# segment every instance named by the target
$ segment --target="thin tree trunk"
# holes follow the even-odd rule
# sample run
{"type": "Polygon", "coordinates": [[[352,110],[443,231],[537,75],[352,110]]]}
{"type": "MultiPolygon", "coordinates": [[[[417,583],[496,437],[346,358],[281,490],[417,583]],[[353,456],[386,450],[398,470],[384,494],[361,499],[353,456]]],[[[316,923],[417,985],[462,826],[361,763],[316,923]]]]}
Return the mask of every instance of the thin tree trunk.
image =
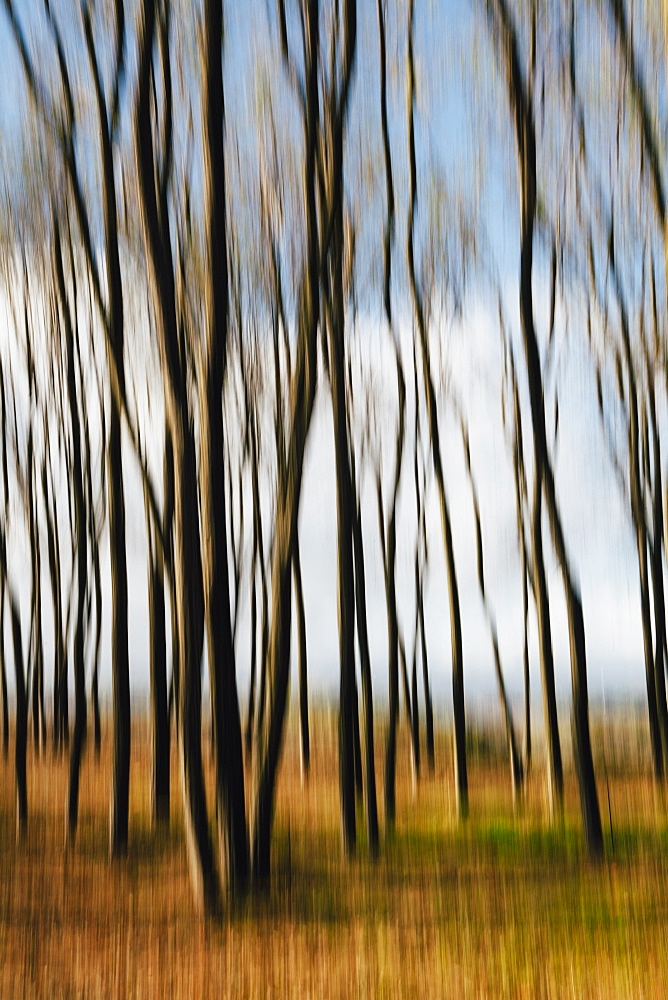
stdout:
{"type": "MultiPolygon", "coordinates": [[[[262,648],[262,639],[258,644],[258,585],[257,576],[258,568],[264,582],[264,548],[262,534],[262,523],[259,490],[258,452],[256,416],[253,412],[249,415],[249,429],[251,452],[251,474],[253,517],[251,567],[250,576],[251,631],[250,678],[247,717],[245,735],[245,754],[249,759],[252,753],[255,722],[258,655],[262,648]]],[[[263,592],[263,599],[266,603],[266,596],[263,592]]]]}
{"type": "Polygon", "coordinates": [[[112,781],[110,820],[110,853],[113,858],[126,854],[128,838],[129,803],[130,749],[131,738],[128,642],[128,610],[127,569],[125,545],[125,509],[121,457],[121,434],[120,417],[112,407],[108,459],[109,511],[112,605],[112,694],[113,716],[112,781]]]}
{"type": "Polygon", "coordinates": [[[356,615],[364,716],[364,755],[366,775],[365,794],[365,811],[369,849],[372,856],[377,856],[379,848],[379,836],[375,770],[374,728],[372,682],[368,641],[364,558],[363,542],[359,504],[359,500],[355,508],[353,529],[356,608],[356,615]]]}
{"type": "Polygon", "coordinates": [[[54,236],[55,271],[66,350],[66,389],[68,398],[72,451],[69,471],[74,500],[74,537],[75,545],[77,601],[73,648],[75,687],[75,723],[70,758],[67,810],[67,822],[66,843],[74,843],[78,821],[80,767],[86,734],[86,710],[84,652],[85,607],[87,564],[87,539],[85,527],[86,516],[84,498],[80,419],[75,370],[75,330],[67,294],[62,258],[62,250],[59,230],[57,224],[54,236]]]}
{"type": "Polygon", "coordinates": [[[179,647],[178,620],[174,560],[174,472],[172,438],[167,418],[165,424],[165,440],[163,462],[163,492],[164,498],[163,523],[164,567],[167,571],[167,583],[169,600],[171,645],[171,672],[168,696],[168,726],[173,712],[177,721],[176,728],[177,734],[179,730],[178,719],[178,710],[180,702],[179,683],[179,647]]]}
{"type": "Polygon", "coordinates": [[[99,759],[101,750],[101,722],[99,692],[99,670],[102,629],[102,590],[99,553],[99,549],[96,541],[93,553],[93,570],[95,594],[95,635],[93,655],[93,667],[91,687],[91,698],[93,714],[94,734],[94,750],[96,758],[99,759]]]}
{"type": "Polygon", "coordinates": [[[509,100],[514,115],[520,180],[520,228],[521,248],[520,271],[520,316],[531,407],[537,484],[544,491],[552,540],[560,566],[565,595],[569,629],[573,702],[572,731],[585,837],[589,854],[595,858],[603,852],[603,837],[590,742],[584,622],[581,601],[573,581],[558,509],[552,467],[548,454],[541,366],[534,322],[532,281],[533,247],[537,183],[535,126],[531,90],[523,76],[519,58],[517,32],[505,0],[493,0],[498,17],[495,30],[500,33],[502,58],[504,59],[509,100]]]}
{"type": "Polygon", "coordinates": [[[540,657],[540,663],[548,765],[548,797],[551,815],[561,815],[563,808],[563,771],[556,702],[550,609],[543,553],[542,518],[542,491],[539,471],[535,464],[534,469],[535,479],[532,518],[533,589],[535,594],[540,657]]]}
{"type": "Polygon", "coordinates": [[[532,753],[531,716],[530,675],[528,629],[528,587],[526,557],[523,543],[521,545],[522,598],[523,610],[523,669],[524,691],[524,762],[525,776],[529,773],[531,767],[532,753]]]}
{"type": "Polygon", "coordinates": [[[262,602],[261,609],[260,636],[259,667],[260,671],[257,704],[256,731],[258,743],[261,743],[263,739],[266,707],[268,695],[267,688],[267,674],[270,636],[269,635],[269,598],[265,570],[260,565],[261,579],[261,598],[262,602]]]}
{"type": "Polygon", "coordinates": [[[364,785],[364,781],[362,760],[361,735],[359,717],[359,706],[357,684],[356,678],[354,678],[352,722],[353,732],[353,754],[355,796],[360,803],[363,799],[364,785]]]}
{"type": "Polygon", "coordinates": [[[5,656],[5,595],[6,587],[3,572],[0,576],[0,679],[2,695],[2,734],[3,756],[6,760],[9,753],[10,730],[9,725],[9,712],[8,691],[5,656]]]}
{"type": "MultiPolygon", "coordinates": [[[[272,567],[272,604],[271,631],[266,669],[270,684],[271,702],[266,738],[260,755],[253,813],[253,840],[252,851],[254,878],[265,883],[270,873],[270,845],[273,816],[275,783],[282,741],[290,666],[291,584],[292,549],[296,537],[305,450],[315,398],[317,373],[317,337],[320,313],[320,261],[327,258],[329,231],[337,223],[336,201],[342,193],[342,161],[336,156],[332,159],[333,174],[329,188],[333,199],[330,216],[323,220],[322,239],[319,231],[316,198],[316,176],[318,165],[318,142],[322,135],[319,118],[320,37],[318,0],[308,0],[304,10],[303,43],[304,86],[303,117],[305,145],[304,180],[306,230],[306,262],[298,293],[298,338],[295,364],[292,372],[286,458],[280,465],[276,526],[272,567]]],[[[353,0],[346,0],[343,11],[344,33],[344,63],[336,93],[337,105],[333,123],[334,132],[342,130],[347,107],[356,37],[356,5],[353,0]]],[[[284,4],[279,0],[279,19],[283,57],[289,71],[293,70],[284,4]]],[[[346,702],[348,691],[342,690],[342,704],[346,702]]],[[[346,684],[347,672],[342,677],[342,687],[346,684]]]]}
{"type": "Polygon", "coordinates": [[[302,582],[298,531],[293,552],[293,577],[295,592],[295,606],[297,627],[298,645],[299,706],[300,720],[300,754],[302,782],[308,780],[310,764],[310,740],[308,706],[307,648],[304,600],[302,582]]]}
{"type": "Polygon", "coordinates": [[[424,614],[424,606],[421,598],[419,608],[419,622],[423,685],[425,704],[425,727],[426,747],[429,770],[433,772],[435,768],[434,737],[433,709],[430,688],[428,668],[428,660],[424,614]]]}
{"type": "Polygon", "coordinates": [[[149,572],[149,623],[151,638],[151,654],[150,658],[151,680],[152,754],[151,788],[152,818],[155,824],[169,823],[170,809],[170,734],[167,701],[165,616],[165,604],[163,566],[159,557],[154,556],[151,560],[149,572]]]}
{"type": "Polygon", "coordinates": [[[223,21],[221,0],[205,0],[203,31],[203,134],[205,189],[205,219],[209,264],[206,276],[206,345],[205,384],[200,415],[200,487],[202,519],[204,598],[216,761],[216,801],[219,875],[232,893],[243,890],[249,878],[248,838],[246,825],[243,750],[229,590],[224,457],[225,433],[223,424],[222,393],[227,354],[229,298],[226,229],[226,188],[223,133],[224,115],[222,52],[223,21]]]}
{"type": "MultiPolygon", "coordinates": [[[[32,421],[28,436],[26,477],[27,487],[27,495],[26,499],[31,568],[31,621],[30,630],[29,673],[33,737],[33,744],[35,755],[39,755],[44,726],[43,679],[42,603],[41,578],[41,555],[37,522],[36,473],[32,421]]],[[[34,371],[31,367],[28,378],[34,379],[34,371]]]]}
{"type": "Polygon", "coordinates": [[[666,688],[664,650],[666,630],[662,548],[663,536],[663,508],[661,450],[655,403],[654,389],[650,382],[649,398],[654,475],[653,488],[652,513],[653,523],[650,550],[653,592],[654,620],[655,677],[656,695],[664,763],[668,763],[668,707],[666,701],[666,688]]]}
{"type": "Polygon", "coordinates": [[[168,825],[170,816],[170,734],[167,687],[164,567],[161,550],[155,542],[149,502],[145,492],[145,498],[148,544],[148,576],[150,667],[151,735],[151,817],[153,825],[168,825]]]}
{"type": "MultiPolygon", "coordinates": [[[[335,240],[334,257],[335,287],[333,291],[332,320],[330,327],[330,371],[332,391],[337,488],[338,580],[338,606],[340,666],[339,734],[339,766],[342,836],[344,849],[348,855],[354,853],[356,842],[354,735],[355,667],[354,644],[354,580],[352,550],[352,525],[353,507],[345,397],[345,359],[343,338],[342,245],[343,241],[342,213],[335,223],[335,240]]],[[[342,157],[342,149],[334,154],[342,157]]]]}
{"type": "Polygon", "coordinates": [[[250,612],[251,616],[250,627],[250,638],[251,642],[250,653],[250,677],[247,715],[244,741],[246,757],[251,758],[253,743],[257,678],[258,638],[257,607],[258,601],[256,575],[256,559],[254,554],[251,560],[251,567],[250,612]]]}
{"type": "Polygon", "coordinates": [[[420,778],[420,752],[419,729],[418,686],[417,651],[418,634],[416,629],[412,659],[411,682],[411,734],[413,754],[414,777],[416,781],[420,778]]]}
{"type": "Polygon", "coordinates": [[[281,524],[281,531],[277,536],[272,569],[272,589],[273,601],[271,634],[266,669],[271,672],[272,682],[271,686],[272,702],[267,724],[266,738],[258,758],[258,774],[255,793],[252,832],[252,867],[254,879],[258,885],[267,884],[270,874],[270,850],[274,803],[274,790],[282,743],[289,674],[289,658],[291,615],[291,553],[285,551],[289,527],[281,524]],[[279,539],[283,539],[283,546],[278,546],[279,539]]]}
{"type": "Polygon", "coordinates": [[[17,838],[20,842],[27,835],[28,809],[26,765],[27,747],[28,709],[20,617],[18,605],[7,580],[7,555],[4,531],[0,531],[0,572],[2,596],[2,605],[0,614],[4,619],[4,599],[6,591],[9,602],[15,673],[16,713],[15,736],[15,771],[17,803],[17,838]]]}
{"type": "MultiPolygon", "coordinates": [[[[17,800],[17,838],[22,841],[27,833],[28,811],[26,767],[28,712],[20,618],[18,607],[11,593],[9,597],[15,670],[16,698],[15,765],[17,800]]],[[[6,562],[3,558],[5,567],[2,573],[6,572],[6,562]]]]}
{"type": "Polygon", "coordinates": [[[415,72],[413,46],[414,16],[414,0],[410,0],[409,10],[408,63],[408,117],[410,198],[407,243],[408,271],[421,349],[423,374],[431,448],[439,499],[448,584],[451,639],[454,729],[453,753],[455,776],[455,788],[458,814],[463,820],[468,814],[468,781],[466,751],[466,729],[460,599],[454,551],[450,513],[446,492],[442,463],[436,396],[431,371],[428,337],[422,300],[415,269],[413,237],[417,199],[417,176],[414,125],[415,87],[415,72]]]}
{"type": "MultiPolygon", "coordinates": [[[[396,534],[394,526],[394,510],[390,516],[387,533],[385,531],[380,477],[377,481],[377,499],[379,524],[384,571],[387,615],[389,711],[385,759],[384,792],[385,820],[387,829],[391,833],[394,829],[396,821],[396,749],[399,708],[399,649],[395,579],[395,560],[396,534]]],[[[397,471],[400,470],[400,456],[397,452],[397,471]]]]}
{"type": "MultiPolygon", "coordinates": [[[[204,602],[198,508],[197,473],[194,435],[188,406],[186,373],[182,368],[177,321],[174,273],[165,187],[157,184],[151,104],[154,46],[156,31],[156,6],[154,0],[143,0],[138,34],[139,40],[138,91],[135,122],[140,199],[166,395],[166,410],[172,445],[175,490],[173,566],[178,642],[178,696],[179,754],[187,851],[195,905],[210,914],[219,911],[220,892],[209,828],[202,760],[201,737],[201,661],[203,646],[204,602]]],[[[166,93],[172,95],[168,43],[169,26],[163,11],[160,23],[161,63],[166,93]]]]}
{"type": "MultiPolygon", "coordinates": [[[[113,730],[112,747],[112,780],[109,834],[109,850],[112,858],[126,854],[128,837],[131,736],[128,635],[128,595],[124,493],[121,442],[121,414],[118,404],[111,406],[107,465],[112,617],[111,641],[113,730]]],[[[103,314],[116,391],[120,399],[125,399],[124,336],[124,301],[119,248],[114,145],[118,121],[115,104],[118,99],[124,62],[125,34],[124,4],[120,1],[115,8],[114,65],[111,108],[107,103],[89,9],[83,10],[83,25],[96,102],[101,166],[107,301],[103,314]]],[[[85,243],[91,269],[95,268],[90,240],[90,223],[82,218],[83,202],[78,178],[74,178],[76,204],[80,225],[84,223],[89,233],[85,243]]]]}
{"type": "Polygon", "coordinates": [[[500,655],[496,623],[490,604],[485,583],[483,538],[478,496],[472,469],[468,431],[462,418],[461,427],[467,474],[471,491],[476,534],[476,543],[478,582],[492,644],[495,670],[504,724],[509,752],[513,798],[515,800],[522,787],[523,774],[511,709],[507,694],[500,655]]]}

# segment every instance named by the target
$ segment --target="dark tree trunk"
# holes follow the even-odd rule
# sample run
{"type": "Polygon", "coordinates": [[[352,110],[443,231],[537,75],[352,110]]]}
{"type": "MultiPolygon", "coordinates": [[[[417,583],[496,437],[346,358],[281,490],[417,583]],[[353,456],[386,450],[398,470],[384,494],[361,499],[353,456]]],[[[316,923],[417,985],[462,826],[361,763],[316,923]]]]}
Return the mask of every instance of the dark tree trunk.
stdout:
{"type": "Polygon", "coordinates": [[[435,768],[434,737],[433,709],[430,688],[426,639],[423,602],[421,597],[419,608],[419,618],[420,640],[423,685],[425,702],[425,736],[427,757],[429,769],[432,773],[435,768]]]}
{"type": "Polygon", "coordinates": [[[666,639],[665,601],[663,577],[663,492],[660,439],[657,419],[654,388],[651,381],[648,394],[651,426],[651,441],[653,461],[652,518],[652,538],[650,548],[653,594],[654,618],[654,642],[655,660],[654,665],[657,705],[664,765],[668,764],[668,707],[666,701],[666,688],[664,650],[666,639]]]}
{"type": "Polygon", "coordinates": [[[267,674],[270,636],[269,635],[269,610],[268,589],[263,575],[262,582],[262,600],[260,632],[259,668],[260,672],[257,702],[256,730],[258,743],[262,742],[264,732],[265,716],[267,700],[267,674]]]}
{"type": "Polygon", "coordinates": [[[99,692],[99,669],[102,626],[102,590],[99,555],[99,551],[96,540],[94,547],[93,556],[93,570],[95,593],[95,635],[93,655],[93,667],[91,687],[91,699],[93,715],[94,735],[94,747],[95,757],[99,760],[101,749],[101,722],[99,692]]]}
{"type": "MultiPolygon", "coordinates": [[[[254,809],[252,857],[254,877],[260,882],[268,880],[270,869],[270,841],[273,816],[275,783],[282,741],[290,664],[291,588],[292,549],[296,538],[305,449],[314,405],[317,374],[317,337],[320,313],[320,262],[327,258],[328,245],[321,245],[316,204],[316,175],[318,163],[318,141],[322,134],[319,118],[320,33],[318,0],[310,0],[305,6],[303,28],[304,101],[302,106],[305,144],[304,182],[306,230],[306,262],[298,293],[298,337],[295,363],[291,378],[287,443],[285,462],[280,463],[276,526],[272,567],[272,619],[266,670],[270,683],[271,707],[259,763],[254,809]]],[[[345,0],[342,18],[345,26],[343,69],[334,87],[337,105],[332,126],[334,135],[342,129],[347,107],[356,36],[356,6],[353,0],[345,0]]],[[[327,240],[337,219],[336,202],[342,191],[342,164],[335,155],[332,162],[334,171],[329,190],[334,200],[322,231],[327,240]]],[[[279,18],[283,57],[290,70],[294,68],[291,59],[284,4],[279,0],[279,18]]],[[[344,688],[350,667],[346,664],[342,677],[341,705],[345,704],[349,694],[344,688]]]]}
{"type": "Polygon", "coordinates": [[[291,552],[280,551],[279,538],[285,539],[287,527],[282,526],[282,531],[277,537],[273,560],[272,581],[273,606],[271,635],[266,670],[271,670],[272,682],[272,702],[267,724],[266,740],[259,756],[259,768],[255,794],[252,830],[252,868],[254,881],[260,886],[267,883],[270,875],[270,851],[273,817],[275,784],[282,743],[289,674],[291,613],[291,552]]]}
{"type": "MultiPolygon", "coordinates": [[[[98,286],[98,301],[102,308],[115,399],[111,409],[107,465],[112,617],[111,641],[113,730],[112,743],[112,784],[110,810],[109,849],[112,858],[126,854],[128,837],[131,730],[128,637],[128,595],[124,497],[121,440],[121,420],[120,401],[125,399],[124,344],[124,302],[119,248],[114,146],[118,125],[117,102],[123,73],[125,41],[125,12],[123,2],[115,5],[114,55],[111,102],[108,106],[89,9],[85,8],[83,15],[84,33],[95,93],[100,147],[107,299],[105,304],[98,286]]],[[[91,270],[95,270],[99,282],[91,243],[89,219],[83,219],[83,201],[76,171],[70,167],[75,187],[75,199],[80,225],[86,227],[87,237],[84,241],[91,270]]]]}
{"type": "Polygon", "coordinates": [[[2,735],[3,755],[6,760],[9,753],[10,730],[9,725],[9,712],[8,691],[5,656],[5,585],[4,572],[0,578],[0,678],[2,697],[2,735]]]}
{"type": "Polygon", "coordinates": [[[517,32],[505,0],[488,0],[497,14],[492,27],[500,39],[500,49],[504,63],[509,100],[514,117],[520,184],[520,316],[531,407],[537,486],[544,491],[553,544],[560,567],[565,594],[569,628],[573,701],[573,738],[586,844],[591,857],[601,856],[603,849],[602,830],[590,742],[584,621],[581,602],[573,581],[562,530],[550,457],[548,453],[541,365],[534,322],[532,282],[533,246],[537,184],[535,125],[531,89],[524,78],[520,63],[517,32]]]}
{"type": "Polygon", "coordinates": [[[125,545],[125,509],[121,457],[121,430],[119,414],[113,408],[110,423],[110,435],[108,464],[109,480],[109,521],[112,597],[112,692],[113,718],[112,781],[109,848],[112,858],[126,854],[128,839],[130,756],[131,739],[127,600],[127,569],[125,545]]]}
{"type": "Polygon", "coordinates": [[[63,640],[63,616],[62,603],[60,553],[58,537],[58,520],[54,494],[52,469],[48,480],[46,465],[42,472],[44,502],[46,511],[47,547],[54,632],[53,704],[53,752],[59,752],[66,743],[67,718],[63,712],[63,704],[62,689],[66,682],[63,678],[65,671],[63,640]],[[48,482],[52,485],[49,492],[48,482]]]}
{"type": "MultiPolygon", "coordinates": [[[[154,825],[168,824],[170,816],[170,733],[167,688],[166,639],[164,573],[163,559],[150,539],[152,533],[149,529],[149,570],[148,574],[151,697],[151,740],[152,744],[151,779],[151,817],[154,825]]],[[[150,527],[150,511],[147,509],[147,521],[150,527]]]]}
{"type": "MultiPolygon", "coordinates": [[[[174,530],[173,569],[176,611],[176,633],[178,637],[178,704],[179,748],[186,840],[191,881],[196,905],[208,913],[217,913],[220,903],[220,890],[209,829],[201,750],[201,661],[203,646],[204,598],[199,527],[197,477],[194,435],[188,406],[186,373],[182,366],[176,308],[175,281],[165,187],[157,184],[151,102],[154,46],[156,30],[156,6],[154,0],[144,0],[140,17],[138,89],[135,124],[140,198],[165,387],[167,416],[173,451],[174,485],[174,530]]],[[[171,94],[171,72],[168,47],[168,25],[163,11],[160,26],[163,81],[167,93],[171,94]]]]}
{"type": "Polygon", "coordinates": [[[413,756],[414,775],[416,782],[419,778],[420,772],[420,751],[419,728],[418,685],[417,650],[417,645],[418,635],[416,629],[412,659],[411,682],[411,733],[413,756]]]}
{"type": "MultiPolygon", "coordinates": [[[[379,524],[381,532],[381,547],[383,556],[387,617],[388,651],[388,685],[389,699],[388,726],[385,759],[384,792],[385,822],[389,833],[393,832],[396,820],[396,749],[399,708],[399,644],[396,602],[395,571],[396,534],[394,524],[394,510],[385,533],[380,477],[377,482],[377,493],[379,524]]],[[[397,448],[397,470],[399,469],[400,455],[397,448]]]]}
{"type": "Polygon", "coordinates": [[[203,33],[203,128],[206,232],[209,260],[206,288],[206,321],[207,343],[205,390],[202,400],[200,428],[200,467],[205,611],[216,761],[216,804],[218,835],[218,861],[221,877],[232,892],[243,890],[248,880],[249,866],[245,805],[243,750],[229,591],[222,398],[227,352],[229,298],[226,229],[226,198],[223,132],[224,112],[222,64],[222,0],[205,0],[203,33]]]}
{"type": "MultiPolygon", "coordinates": [[[[263,641],[258,642],[258,587],[257,574],[259,569],[262,579],[263,601],[266,605],[264,554],[259,488],[258,451],[256,417],[255,413],[250,413],[249,428],[251,451],[251,473],[253,510],[252,549],[250,579],[251,629],[250,678],[247,717],[245,735],[245,755],[250,758],[252,751],[255,726],[257,672],[259,653],[262,649],[263,641]]],[[[266,615],[262,614],[266,622],[266,615]]]]}
{"type": "Polygon", "coordinates": [[[63,268],[62,253],[59,231],[57,225],[54,237],[55,271],[66,350],[66,387],[69,409],[72,450],[69,472],[74,500],[74,537],[76,568],[77,603],[73,647],[75,690],[75,723],[70,758],[67,811],[66,841],[72,844],[76,837],[78,818],[80,768],[86,734],[86,712],[84,644],[87,555],[86,517],[84,496],[80,416],[75,371],[75,321],[71,314],[63,268]]]}
{"type": "Polygon", "coordinates": [[[174,476],[173,451],[169,421],[165,421],[165,442],[163,464],[163,488],[164,500],[163,523],[163,544],[164,566],[167,571],[167,583],[170,615],[171,651],[171,673],[168,694],[168,725],[173,714],[176,719],[178,733],[179,686],[179,636],[174,554],[174,476]]]}
{"type": "Polygon", "coordinates": [[[300,729],[300,754],[302,782],[308,779],[310,764],[310,741],[308,699],[307,650],[305,612],[301,570],[299,538],[298,531],[293,552],[293,574],[298,646],[299,707],[300,729]]]}
{"type": "Polygon", "coordinates": [[[247,715],[244,741],[246,757],[250,759],[253,747],[257,675],[258,641],[257,607],[258,601],[256,575],[256,561],[253,555],[251,563],[250,618],[250,638],[251,642],[250,653],[250,677],[247,715]]]}
{"type": "MultiPolygon", "coordinates": [[[[638,551],[641,593],[641,607],[646,675],[650,736],[655,778],[662,781],[668,766],[668,719],[665,706],[665,664],[662,646],[658,642],[652,660],[652,642],[649,605],[649,587],[647,570],[646,531],[645,516],[640,497],[638,441],[638,403],[630,344],[627,313],[622,299],[620,285],[616,279],[616,289],[621,310],[623,345],[629,383],[630,422],[629,433],[629,464],[631,480],[631,501],[638,551]]],[[[647,92],[636,56],[627,16],[626,4],[621,0],[607,0],[614,21],[625,70],[630,78],[629,91],[635,109],[644,158],[647,162],[653,200],[663,240],[664,262],[668,275],[668,231],[666,215],[666,200],[661,159],[661,142],[657,134],[654,116],[651,112],[647,92]]],[[[657,571],[661,558],[661,544],[653,555],[657,564],[656,584],[663,588],[662,571],[657,571]]],[[[657,637],[665,639],[665,616],[660,624],[655,617],[655,626],[658,630],[657,637]]],[[[659,510],[654,506],[654,548],[660,534],[656,535],[656,517],[659,510]]],[[[650,382],[650,404],[653,409],[653,389],[650,382]]],[[[654,431],[658,436],[658,428],[654,419],[654,431]]],[[[661,482],[660,465],[657,480],[661,482]]],[[[614,272],[614,252],[611,261],[614,272]]],[[[655,494],[655,504],[661,501],[655,494]]]]}
{"type": "Polygon", "coordinates": [[[364,781],[362,760],[361,737],[359,717],[359,707],[357,685],[356,678],[354,678],[352,726],[353,726],[353,749],[354,781],[355,793],[358,801],[363,801],[364,781]]]}
{"type": "MultiPolygon", "coordinates": [[[[26,688],[20,617],[18,607],[14,598],[9,594],[15,672],[16,694],[15,764],[17,799],[17,836],[19,840],[24,839],[27,833],[28,811],[26,765],[28,718],[28,705],[26,688]]],[[[4,559],[3,574],[6,570],[6,563],[4,559]]]]}
{"type": "Polygon", "coordinates": [[[46,739],[45,731],[46,727],[44,705],[42,619],[41,556],[37,515],[36,472],[33,443],[33,432],[31,426],[28,441],[27,483],[28,528],[30,547],[32,586],[29,673],[31,677],[31,704],[34,753],[39,756],[40,747],[45,745],[46,739]]]}
{"type": "MultiPolygon", "coordinates": [[[[339,769],[342,836],[344,849],[348,855],[354,853],[356,842],[354,727],[355,699],[355,661],[354,648],[355,606],[352,543],[353,500],[351,482],[345,394],[345,357],[343,339],[343,305],[342,272],[343,235],[341,215],[335,223],[335,246],[332,251],[335,256],[332,319],[330,334],[330,371],[331,375],[337,486],[338,578],[338,608],[340,663],[339,738],[339,769]]],[[[338,150],[334,155],[342,155],[342,150],[338,150]]]]}
{"type": "Polygon", "coordinates": [[[179,638],[179,748],[187,847],[190,869],[196,904],[209,913],[216,913],[220,907],[219,886],[209,828],[203,770],[201,742],[201,662],[203,643],[203,598],[195,467],[195,448],[191,428],[179,427],[178,420],[172,420],[171,424],[174,453],[175,495],[175,565],[177,600],[177,630],[179,638]]]}
{"type": "Polygon", "coordinates": [[[543,554],[542,517],[542,490],[539,466],[534,455],[535,477],[532,519],[532,543],[533,575],[540,654],[540,663],[548,764],[548,795],[551,813],[560,815],[563,810],[563,771],[556,702],[550,608],[543,554]]]}
{"type": "Polygon", "coordinates": [[[430,355],[424,309],[415,269],[413,237],[417,199],[417,175],[414,124],[415,90],[415,73],[413,43],[414,17],[414,0],[411,0],[409,7],[408,68],[408,118],[410,199],[407,241],[407,254],[408,270],[421,350],[423,375],[431,449],[439,499],[448,584],[451,638],[454,732],[453,753],[455,776],[455,787],[458,815],[463,819],[468,816],[468,779],[466,753],[466,729],[460,599],[454,551],[450,513],[446,492],[442,461],[436,396],[431,369],[430,355]]]}
{"type": "Polygon", "coordinates": [[[375,768],[374,727],[372,683],[367,628],[366,595],[363,540],[361,526],[359,503],[357,501],[353,523],[354,565],[355,575],[356,615],[362,689],[364,724],[364,757],[366,774],[365,795],[365,809],[368,841],[370,853],[375,857],[379,852],[379,836],[375,768]]]}
{"type": "Polygon", "coordinates": [[[523,659],[524,703],[524,761],[525,777],[529,772],[531,767],[532,751],[531,722],[530,666],[529,657],[528,624],[528,586],[526,556],[522,537],[520,545],[521,551],[522,593],[523,619],[523,659]]]}

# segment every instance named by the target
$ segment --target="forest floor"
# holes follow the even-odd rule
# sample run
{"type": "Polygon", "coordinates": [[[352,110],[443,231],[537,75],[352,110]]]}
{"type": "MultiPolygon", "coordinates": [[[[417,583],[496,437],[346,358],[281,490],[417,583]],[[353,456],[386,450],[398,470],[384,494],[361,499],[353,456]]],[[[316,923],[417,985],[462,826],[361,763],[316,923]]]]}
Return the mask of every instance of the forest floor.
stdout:
{"type": "MultiPolygon", "coordinates": [[[[421,997],[629,998],[662,996],[668,982],[668,813],[649,776],[644,718],[630,715],[595,733],[599,795],[606,834],[606,861],[593,866],[584,855],[574,776],[567,767],[565,813],[557,824],[550,823],[546,807],[544,770],[538,753],[521,806],[513,808],[508,767],[499,740],[480,727],[470,736],[470,819],[456,823],[448,734],[438,730],[435,773],[424,771],[414,792],[404,720],[400,732],[396,834],[373,863],[366,850],[361,809],[359,855],[351,862],[342,858],[339,835],[335,713],[320,708],[312,718],[313,761],[309,783],[302,787],[296,729],[291,725],[283,757],[276,820],[271,893],[245,901],[219,923],[203,922],[194,912],[185,857],[176,762],[174,758],[171,831],[153,834],[149,821],[149,749],[147,725],[138,723],[133,731],[130,844],[127,859],[111,864],[106,857],[111,754],[108,738],[97,762],[89,744],[83,765],[78,844],[66,854],[63,848],[67,763],[48,752],[39,759],[29,750],[29,829],[26,842],[16,845],[12,758],[0,762],[0,998],[98,998],[194,1000],[198,998],[421,997]]],[[[382,734],[379,730],[377,783],[382,824],[382,734]]]]}

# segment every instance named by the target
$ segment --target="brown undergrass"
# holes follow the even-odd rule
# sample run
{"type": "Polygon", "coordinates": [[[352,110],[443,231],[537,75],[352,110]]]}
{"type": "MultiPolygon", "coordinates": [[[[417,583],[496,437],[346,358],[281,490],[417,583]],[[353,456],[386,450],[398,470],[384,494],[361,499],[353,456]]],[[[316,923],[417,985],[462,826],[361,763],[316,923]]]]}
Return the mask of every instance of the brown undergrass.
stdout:
{"type": "Polygon", "coordinates": [[[537,760],[523,804],[513,811],[507,767],[497,739],[482,728],[470,736],[471,819],[463,826],[456,823],[447,735],[438,731],[436,774],[424,774],[414,796],[404,722],[400,742],[396,837],[383,845],[379,862],[370,862],[363,841],[354,862],[342,859],[339,839],[335,715],[323,708],[313,715],[313,770],[307,788],[301,788],[296,733],[291,725],[282,765],[274,847],[274,881],[270,894],[248,900],[219,924],[202,922],[193,910],[181,829],[179,788],[175,769],[171,833],[153,835],[148,818],[148,743],[145,723],[134,727],[130,848],[126,861],[110,864],[106,858],[110,763],[108,740],[97,763],[89,747],[82,773],[80,830],[76,849],[63,853],[66,761],[29,755],[29,831],[26,843],[16,845],[12,761],[0,762],[0,998],[84,998],[365,997],[660,997],[668,980],[666,937],[668,829],[662,804],[648,775],[644,729],[635,719],[622,720],[598,742],[599,791],[607,838],[605,863],[592,867],[583,855],[573,776],[568,772],[565,816],[554,826],[546,815],[543,772],[537,760]],[[613,822],[612,840],[608,818],[608,791],[613,822]]]}

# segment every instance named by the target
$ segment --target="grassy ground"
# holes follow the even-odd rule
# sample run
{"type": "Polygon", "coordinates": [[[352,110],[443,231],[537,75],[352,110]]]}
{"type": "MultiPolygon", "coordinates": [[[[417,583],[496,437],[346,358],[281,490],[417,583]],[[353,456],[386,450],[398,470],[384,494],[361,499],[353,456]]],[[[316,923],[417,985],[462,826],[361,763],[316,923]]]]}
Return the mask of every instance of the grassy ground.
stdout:
{"type": "Polygon", "coordinates": [[[131,845],[127,861],[110,865],[107,860],[109,749],[106,742],[99,764],[88,751],[82,775],[80,836],[75,851],[63,853],[66,762],[29,756],[30,828],[27,843],[16,846],[12,763],[0,761],[0,998],[102,998],[347,997],[620,997],[660,997],[668,980],[668,951],[664,935],[668,917],[668,830],[664,809],[648,776],[642,727],[631,721],[606,736],[606,768],[598,739],[599,793],[607,830],[607,862],[593,867],[584,859],[572,775],[568,774],[564,821],[551,826],[546,815],[543,771],[537,761],[523,806],[513,811],[508,769],[494,742],[481,732],[471,738],[471,818],[463,827],[455,823],[450,754],[444,733],[438,733],[436,774],[423,776],[414,795],[405,732],[401,731],[396,836],[373,864],[362,844],[355,862],[342,861],[339,839],[335,717],[322,710],[313,722],[313,768],[309,785],[302,790],[295,733],[291,730],[283,762],[277,815],[272,893],[249,901],[218,925],[203,924],[193,912],[180,824],[180,790],[175,780],[172,832],[156,838],[148,823],[148,743],[144,725],[136,727],[133,738],[131,845]],[[613,823],[612,840],[608,818],[608,789],[613,823]]]}

